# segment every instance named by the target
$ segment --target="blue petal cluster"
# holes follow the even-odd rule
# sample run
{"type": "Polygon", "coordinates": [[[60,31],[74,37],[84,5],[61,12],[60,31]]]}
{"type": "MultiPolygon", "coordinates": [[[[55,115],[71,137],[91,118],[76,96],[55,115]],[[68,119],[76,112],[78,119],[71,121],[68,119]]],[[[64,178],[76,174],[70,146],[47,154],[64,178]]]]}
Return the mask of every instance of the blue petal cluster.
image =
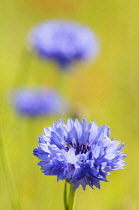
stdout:
{"type": "Polygon", "coordinates": [[[75,23],[71,21],[60,21],[53,20],[46,22],[37,26],[33,28],[29,35],[29,41],[31,48],[37,52],[39,56],[48,59],[55,61],[59,64],[61,68],[65,68],[64,69],[75,61],[82,60],[87,60],[95,58],[99,51],[99,45],[97,41],[96,35],[88,28],[79,24],[75,23]]]}
{"type": "Polygon", "coordinates": [[[65,125],[62,120],[53,123],[52,127],[48,127],[44,128],[44,132],[39,138],[39,144],[34,150],[34,155],[42,160],[38,163],[41,167],[42,172],[46,175],[57,175],[57,180],[65,180],[69,182],[74,184],[74,190],[76,190],[80,184],[85,191],[86,185],[89,185],[92,189],[94,185],[95,187],[100,188],[100,181],[104,181],[107,182],[106,176],[109,175],[109,171],[117,170],[122,169],[126,162],[122,160],[126,155],[119,151],[124,147],[124,143],[119,147],[120,142],[109,138],[110,134],[110,129],[104,125],[98,127],[95,122],[91,122],[87,125],[85,118],[80,122],[76,119],[74,122],[72,119],[68,119],[65,125]]]}
{"type": "Polygon", "coordinates": [[[63,111],[63,101],[61,97],[54,89],[38,88],[30,88],[25,87],[18,89],[14,92],[12,100],[14,106],[17,112],[18,112],[22,115],[27,115],[33,117],[43,115],[57,114],[63,111]]]}

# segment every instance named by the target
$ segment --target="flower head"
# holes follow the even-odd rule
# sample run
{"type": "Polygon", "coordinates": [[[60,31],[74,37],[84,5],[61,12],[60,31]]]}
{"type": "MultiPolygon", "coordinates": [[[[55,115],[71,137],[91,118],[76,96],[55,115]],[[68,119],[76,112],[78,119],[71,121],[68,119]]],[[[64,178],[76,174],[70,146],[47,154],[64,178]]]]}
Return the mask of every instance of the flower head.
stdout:
{"type": "Polygon", "coordinates": [[[87,60],[95,58],[98,53],[99,49],[99,45],[97,41],[96,35],[88,28],[80,25],[71,21],[60,21],[52,20],[41,24],[37,26],[33,29],[32,30],[29,35],[29,42],[32,49],[35,50],[40,57],[48,59],[55,61],[64,69],[75,61],[82,60],[87,60]]]}
{"type": "Polygon", "coordinates": [[[95,186],[100,189],[100,181],[104,181],[107,182],[106,176],[109,175],[109,171],[117,170],[123,168],[125,161],[121,160],[127,156],[119,151],[124,147],[124,143],[119,147],[120,142],[109,138],[110,134],[110,129],[104,125],[98,127],[95,122],[91,122],[87,125],[85,118],[80,122],[76,119],[74,122],[72,119],[68,119],[67,124],[64,124],[62,120],[58,122],[53,123],[52,127],[48,127],[44,128],[44,132],[39,138],[39,144],[34,150],[34,155],[42,160],[38,163],[41,167],[42,172],[46,175],[56,175],[58,180],[65,180],[69,182],[74,184],[74,189],[77,189],[80,184],[85,191],[86,185],[89,185],[92,189],[94,185],[95,186]]]}
{"type": "Polygon", "coordinates": [[[31,116],[33,117],[43,115],[57,114],[61,112],[64,110],[62,106],[63,106],[63,102],[61,97],[54,89],[38,88],[30,88],[25,87],[18,89],[14,92],[12,102],[15,108],[20,114],[25,115],[31,116]]]}

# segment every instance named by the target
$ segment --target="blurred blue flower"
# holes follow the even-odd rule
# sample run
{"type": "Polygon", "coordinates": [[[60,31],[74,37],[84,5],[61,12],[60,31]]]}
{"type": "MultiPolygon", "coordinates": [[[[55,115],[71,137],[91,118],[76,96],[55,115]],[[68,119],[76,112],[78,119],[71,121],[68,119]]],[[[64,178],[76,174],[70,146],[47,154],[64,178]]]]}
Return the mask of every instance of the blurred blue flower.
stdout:
{"type": "Polygon", "coordinates": [[[88,28],[79,24],[75,23],[71,21],[62,21],[53,20],[46,22],[37,26],[33,28],[29,35],[29,41],[31,48],[37,52],[39,56],[48,59],[50,59],[57,62],[60,66],[60,67],[65,69],[67,67],[75,61],[82,60],[87,60],[94,59],[97,55],[99,51],[99,44],[98,44],[96,35],[88,28]]]}
{"type": "Polygon", "coordinates": [[[110,134],[110,129],[104,125],[98,127],[95,122],[91,122],[87,125],[85,118],[80,122],[76,119],[74,122],[72,119],[68,119],[67,124],[64,124],[62,120],[53,123],[52,127],[48,127],[44,128],[44,132],[39,138],[39,144],[34,150],[34,155],[42,160],[38,163],[41,167],[42,172],[46,175],[57,175],[57,180],[65,180],[69,182],[74,184],[74,190],[76,190],[80,184],[85,191],[86,185],[89,185],[92,189],[94,185],[95,186],[100,189],[100,181],[104,181],[107,182],[106,176],[109,175],[109,171],[117,170],[122,169],[126,162],[122,160],[126,155],[119,151],[124,147],[124,143],[119,147],[120,142],[109,138],[110,134]]]}
{"type": "Polygon", "coordinates": [[[22,87],[24,88],[17,89],[13,94],[12,102],[17,112],[18,112],[22,115],[26,115],[34,117],[37,116],[43,115],[47,115],[58,114],[64,112],[63,103],[62,97],[53,89],[39,88],[32,88],[22,87]]]}

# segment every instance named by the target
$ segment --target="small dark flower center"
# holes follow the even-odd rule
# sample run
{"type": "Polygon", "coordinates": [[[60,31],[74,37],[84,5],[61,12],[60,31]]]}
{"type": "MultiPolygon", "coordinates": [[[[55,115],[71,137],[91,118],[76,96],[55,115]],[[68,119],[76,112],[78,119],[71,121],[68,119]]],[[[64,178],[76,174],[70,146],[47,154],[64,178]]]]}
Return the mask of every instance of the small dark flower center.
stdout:
{"type": "Polygon", "coordinates": [[[70,144],[65,143],[65,150],[68,152],[70,148],[74,148],[75,150],[75,155],[82,154],[86,154],[89,150],[90,152],[90,148],[88,144],[89,143],[83,144],[79,144],[79,142],[76,146],[74,142],[73,142],[70,144]]]}

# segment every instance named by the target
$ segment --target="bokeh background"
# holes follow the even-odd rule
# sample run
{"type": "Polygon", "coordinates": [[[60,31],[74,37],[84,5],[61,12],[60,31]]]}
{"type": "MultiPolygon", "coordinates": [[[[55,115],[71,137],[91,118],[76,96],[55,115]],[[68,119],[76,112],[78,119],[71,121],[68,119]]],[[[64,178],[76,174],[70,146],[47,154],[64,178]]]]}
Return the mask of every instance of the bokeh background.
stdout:
{"type": "MultiPolygon", "coordinates": [[[[112,136],[117,140],[127,143],[124,152],[127,154],[125,170],[114,171],[108,178],[109,182],[105,183],[101,182],[101,189],[92,190],[88,186],[85,192],[80,188],[77,190],[75,210],[135,210],[139,209],[139,165],[138,161],[139,135],[139,36],[139,1],[135,0],[117,0],[113,1],[107,0],[36,0],[0,0],[0,81],[0,111],[0,118],[1,130],[4,141],[4,145],[0,144],[1,161],[0,162],[0,210],[9,210],[13,209],[11,203],[11,196],[13,200],[19,197],[22,210],[51,210],[56,209],[60,210],[64,209],[63,202],[63,194],[64,182],[60,181],[56,183],[56,177],[44,176],[37,165],[38,159],[32,155],[32,150],[37,146],[37,138],[43,131],[43,127],[51,125],[53,121],[57,121],[60,117],[46,117],[34,119],[29,119],[25,117],[21,118],[17,116],[7,101],[7,94],[10,89],[24,84],[33,85],[41,85],[56,86],[57,82],[58,72],[53,64],[39,60],[35,57],[30,58],[29,65],[24,60],[24,55],[27,44],[26,39],[28,31],[38,23],[47,20],[61,18],[74,20],[86,25],[96,32],[99,38],[101,45],[101,53],[94,62],[87,65],[80,65],[72,72],[64,75],[63,82],[62,94],[78,107],[81,117],[85,117],[89,121],[96,121],[99,125],[106,124],[111,127],[112,136]],[[6,175],[7,165],[4,170],[4,161],[7,161],[11,170],[11,174],[6,175]],[[15,85],[15,77],[19,73],[24,79],[15,85]],[[7,176],[14,181],[12,184],[7,182],[7,176]],[[4,147],[5,153],[2,152],[4,147]]],[[[59,116],[66,120],[69,116],[59,116]]]]}

